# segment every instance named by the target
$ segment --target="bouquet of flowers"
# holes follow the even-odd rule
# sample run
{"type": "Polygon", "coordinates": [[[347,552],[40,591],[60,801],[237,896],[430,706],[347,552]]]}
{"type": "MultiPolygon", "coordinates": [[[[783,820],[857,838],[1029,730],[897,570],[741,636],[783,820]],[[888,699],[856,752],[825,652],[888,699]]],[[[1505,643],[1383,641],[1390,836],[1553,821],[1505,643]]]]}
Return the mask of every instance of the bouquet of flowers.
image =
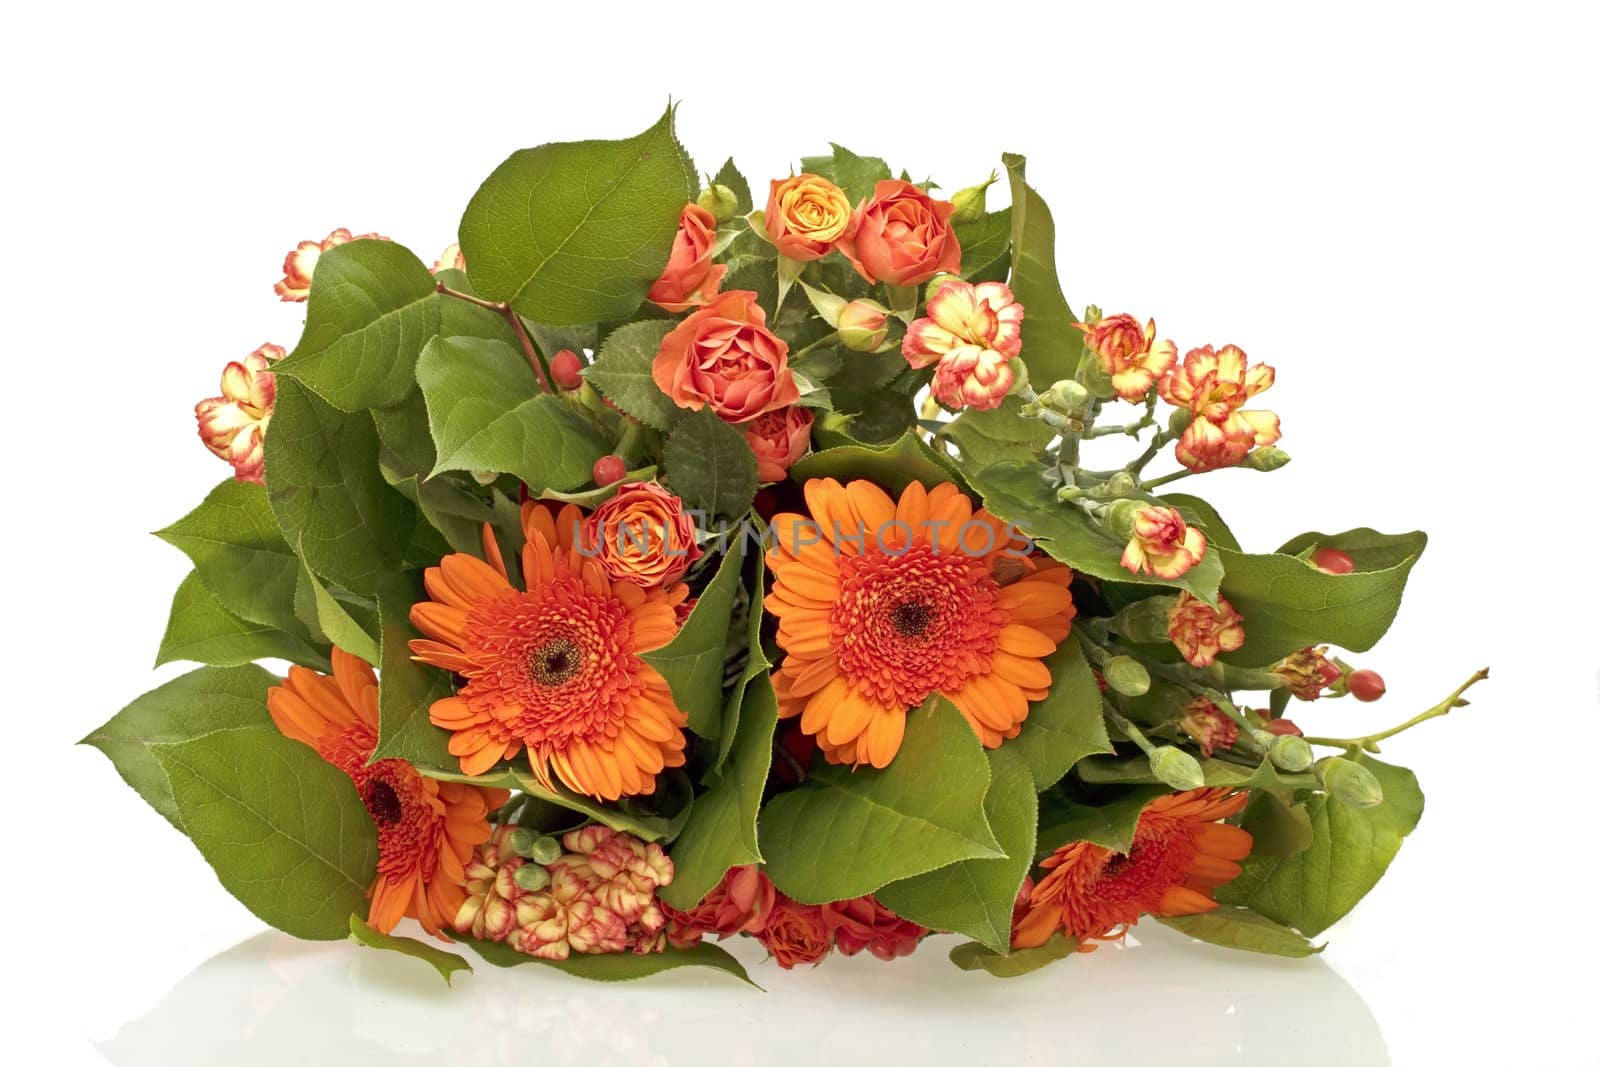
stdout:
{"type": "Polygon", "coordinates": [[[835,145],[755,197],[731,160],[703,180],[675,136],[671,109],[638,137],[546,145],[512,154],[470,199],[454,244],[431,267],[389,238],[340,230],[290,251],[276,293],[306,310],[293,352],[268,343],[224,368],[220,395],[196,405],[201,439],[234,473],[160,535],[194,562],[177,591],[158,659],[202,664],[136,700],[88,738],[151,806],[194,842],[228,890],[267,923],[305,939],[346,938],[428,960],[447,978],[467,963],[441,945],[464,943],[495,965],[539,961],[587,978],[624,979],[691,963],[746,974],[718,940],[750,935],[784,968],[865,950],[887,961],[914,951],[930,931],[965,935],[950,957],[960,968],[1012,976],[1122,936],[1146,915],[1205,942],[1300,957],[1380,879],[1423,809],[1413,773],[1374,757],[1387,738],[1460,705],[1481,671],[1431,709],[1368,737],[1307,736],[1328,698],[1379,699],[1384,679],[1329,652],[1370,650],[1394,617],[1424,534],[1307,533],[1268,553],[1248,552],[1211,505],[1171,484],[1217,468],[1281,469],[1279,417],[1259,406],[1276,373],[1232,345],[1180,348],[1147,319],[1070,308],[1056,279],[1052,215],[1014,155],[1002,157],[1010,206],[991,210],[988,179],[953,193],[835,145]],[[439,945],[393,933],[408,916],[439,945]]]}

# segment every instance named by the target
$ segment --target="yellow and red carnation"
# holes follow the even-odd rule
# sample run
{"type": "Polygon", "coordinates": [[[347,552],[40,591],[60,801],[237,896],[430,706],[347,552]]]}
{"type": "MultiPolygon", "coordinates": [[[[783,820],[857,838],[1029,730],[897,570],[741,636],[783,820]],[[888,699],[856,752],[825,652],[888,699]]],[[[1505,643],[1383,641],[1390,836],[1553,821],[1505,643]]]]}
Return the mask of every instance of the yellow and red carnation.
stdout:
{"type": "Polygon", "coordinates": [[[1181,365],[1159,381],[1160,396],[1170,404],[1189,410],[1193,418],[1179,439],[1175,455],[1186,468],[1199,472],[1237,464],[1254,447],[1274,444],[1280,439],[1279,418],[1269,411],[1240,410],[1251,399],[1272,386],[1276,372],[1269,365],[1248,366],[1246,353],[1230,344],[1217,352],[1210,345],[1188,351],[1181,365]]]}
{"type": "Polygon", "coordinates": [[[1155,798],[1142,810],[1130,849],[1125,854],[1082,840],[1062,846],[1040,864],[1048,872],[1031,888],[1023,914],[1013,925],[1012,945],[1025,949],[1043,944],[1058,930],[1079,941],[1082,952],[1094,949],[1091,941],[1119,937],[1145,913],[1161,917],[1203,913],[1219,907],[1211,892],[1241,874],[1239,862],[1249,854],[1253,841],[1245,830],[1219,822],[1242,810],[1248,795],[1218,788],[1202,788],[1155,798]]]}
{"type": "Polygon", "coordinates": [[[1206,538],[1200,530],[1189,526],[1177,510],[1167,506],[1147,505],[1133,514],[1130,537],[1120,561],[1122,566],[1135,574],[1146,573],[1165,579],[1179,577],[1201,561],[1206,551],[1206,538]]]}
{"type": "Polygon", "coordinates": [[[259,347],[241,361],[231,361],[225,366],[221,379],[221,396],[205,399],[196,404],[195,412],[201,439],[209,451],[233,465],[236,480],[264,483],[264,437],[276,399],[275,376],[268,368],[285,354],[283,347],[268,343],[259,347]]]}
{"type": "Polygon", "coordinates": [[[465,553],[451,553],[424,574],[429,599],[413,606],[410,620],[426,637],[409,643],[414,658],[459,674],[466,683],[453,695],[433,702],[430,721],[452,733],[448,750],[460,759],[463,774],[476,775],[526,749],[530,769],[541,784],[553,789],[552,775],[574,791],[605,800],[654,792],[656,777],[664,768],[683,765],[685,714],[678,708],[665,679],[639,655],[667,644],[678,632],[675,608],[689,592],[681,582],[652,588],[610,578],[599,560],[585,556],[577,540],[582,514],[570,504],[555,515],[546,505],[530,502],[523,505],[522,589],[513,586],[492,532],[484,527],[485,560],[465,553]]]}
{"type": "Polygon", "coordinates": [[[830,932],[824,920],[822,909],[814,905],[801,904],[780,893],[766,923],[754,934],[782,969],[790,969],[801,964],[816,964],[828,955],[832,946],[830,932]]]}
{"type": "Polygon", "coordinates": [[[705,208],[691,202],[683,207],[667,266],[647,293],[647,298],[666,311],[677,313],[711,302],[728,270],[727,265],[713,263],[717,234],[716,217],[705,208]]]}
{"type": "Polygon", "coordinates": [[[850,223],[852,215],[850,202],[844,191],[826,179],[813,174],[804,173],[772,182],[764,215],[765,231],[782,256],[805,263],[820,258],[830,252],[850,223]]]}
{"type": "Polygon", "coordinates": [[[1328,646],[1306,648],[1293,653],[1273,666],[1272,671],[1297,699],[1312,702],[1320,697],[1324,689],[1338,681],[1342,674],[1341,668],[1327,657],[1328,646]]]}
{"type": "Polygon", "coordinates": [[[286,255],[283,267],[284,275],[274,286],[274,290],[283,302],[303,302],[308,298],[317,262],[322,254],[337,246],[356,240],[390,240],[376,233],[369,233],[356,236],[348,229],[342,227],[332,231],[321,241],[312,240],[302,241],[286,255]]]}
{"type": "Polygon", "coordinates": [[[1196,667],[1208,667],[1221,652],[1232,652],[1242,647],[1245,637],[1243,618],[1226,599],[1219,596],[1217,606],[1213,608],[1187,591],[1182,591],[1167,612],[1168,636],[1187,662],[1196,667]]]}
{"type": "Polygon", "coordinates": [[[1016,302],[1010,289],[1001,282],[969,283],[954,279],[943,284],[927,305],[928,315],[912,322],[902,343],[902,355],[912,367],[921,368],[938,362],[931,388],[934,397],[948,408],[972,407],[981,411],[997,408],[1014,383],[1014,373],[1008,363],[1020,353],[1024,307],[1016,302]]]}
{"type": "Polygon", "coordinates": [[[1208,699],[1197,698],[1185,705],[1178,721],[1179,727],[1198,744],[1203,755],[1209,758],[1215,749],[1231,747],[1237,740],[1239,732],[1238,724],[1208,699]]]}
{"type": "Polygon", "coordinates": [[[611,581],[630,582],[645,588],[672,587],[702,554],[697,544],[694,523],[684,510],[682,499],[653,482],[635,482],[621,486],[614,495],[583,520],[581,535],[582,551],[598,559],[611,581]]]}
{"type": "Polygon", "coordinates": [[[708,407],[727,423],[744,423],[799,401],[799,390],[788,364],[788,344],[765,327],[765,314],[753,292],[736,290],[720,294],[704,307],[685,317],[664,339],[652,364],[652,379],[679,407],[695,410],[708,407]]]}
{"type": "Polygon", "coordinates": [[[458,243],[451,243],[442,252],[433,265],[432,272],[436,274],[448,269],[462,271],[466,271],[466,264],[458,243]]]}
{"type": "Polygon", "coordinates": [[[859,274],[869,282],[903,286],[921,284],[939,274],[960,274],[961,247],[949,219],[955,208],[949,201],[936,200],[908,181],[890,179],[876,182],[873,196],[858,206],[837,245],[859,274]]]}
{"type": "Polygon", "coordinates": [[[789,469],[805,455],[810,447],[814,413],[808,408],[796,404],[762,415],[743,425],[744,438],[755,454],[758,478],[764,482],[778,482],[785,478],[789,469]]]}
{"type": "Polygon", "coordinates": [[[442,937],[467,899],[466,870],[476,848],[490,840],[489,813],[507,803],[509,792],[425,778],[404,760],[388,759],[368,763],[376,747],[378,724],[378,687],[373,669],[356,657],[336,648],[332,652],[333,675],[323,675],[303,667],[291,667],[285,682],[268,690],[268,710],[283,735],[312,747],[321,757],[350,777],[378,830],[379,857],[367,922],[386,934],[405,916],[413,917],[430,933],[442,937]]]}
{"type": "Polygon", "coordinates": [[[848,957],[866,950],[879,959],[887,961],[911,954],[928,931],[925,927],[903,918],[886,908],[872,895],[868,895],[821,905],[822,919],[840,951],[848,957]]]}
{"type": "Polygon", "coordinates": [[[940,359],[930,385],[931,394],[944,406],[953,410],[969,407],[978,410],[992,410],[999,407],[1014,384],[1015,377],[1008,358],[1000,351],[969,346],[957,347],[940,359]]]}
{"type": "Polygon", "coordinates": [[[988,748],[1018,734],[1031,704],[1047,696],[1053,680],[1043,661],[1068,634],[1075,611],[1069,588],[1073,573],[1049,558],[1028,556],[1026,543],[1010,526],[974,505],[952,482],[930,489],[913,481],[896,500],[867,480],[843,484],[830,478],[807,480],[803,491],[809,514],[781,513],[772,518],[774,543],[765,558],[776,579],[764,605],[778,619],[777,644],[786,654],[773,678],[782,717],[796,717],[832,763],[886,767],[900,749],[908,713],[938,692],[959,709],[988,748]]]}
{"type": "Polygon", "coordinates": [[[1074,326],[1085,333],[1085,344],[1098,358],[1119,397],[1130,402],[1142,400],[1156,382],[1171,370],[1177,358],[1176,345],[1171,340],[1156,340],[1156,324],[1152,318],[1142,328],[1134,317],[1124,313],[1103,318],[1093,323],[1075,323],[1074,326]]]}

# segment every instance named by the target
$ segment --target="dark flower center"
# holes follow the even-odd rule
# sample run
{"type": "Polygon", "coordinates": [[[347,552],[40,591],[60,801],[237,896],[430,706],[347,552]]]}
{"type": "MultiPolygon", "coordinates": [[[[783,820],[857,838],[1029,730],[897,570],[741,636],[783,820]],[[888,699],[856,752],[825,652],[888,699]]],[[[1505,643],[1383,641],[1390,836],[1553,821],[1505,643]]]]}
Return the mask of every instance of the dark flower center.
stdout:
{"type": "Polygon", "coordinates": [[[924,635],[933,619],[933,613],[929,607],[919,602],[908,601],[895,605],[890,614],[890,620],[896,632],[903,637],[919,637],[924,635]]]}
{"type": "Polygon", "coordinates": [[[402,809],[400,798],[390,783],[382,779],[370,784],[365,800],[366,807],[376,823],[385,827],[393,824],[401,819],[402,809]]]}
{"type": "Polygon", "coordinates": [[[534,651],[529,660],[529,674],[538,684],[549,687],[559,686],[574,676],[581,669],[583,659],[581,649],[569,638],[560,638],[546,644],[534,651]]]}

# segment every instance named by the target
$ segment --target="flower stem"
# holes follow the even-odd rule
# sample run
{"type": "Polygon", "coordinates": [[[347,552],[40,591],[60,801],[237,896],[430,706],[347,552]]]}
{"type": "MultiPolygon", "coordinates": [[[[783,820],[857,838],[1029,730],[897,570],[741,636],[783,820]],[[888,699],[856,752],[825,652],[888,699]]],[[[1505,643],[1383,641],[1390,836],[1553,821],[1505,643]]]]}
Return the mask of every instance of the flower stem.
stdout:
{"type": "Polygon", "coordinates": [[[510,305],[504,302],[489,301],[471,294],[449,288],[443,281],[437,283],[436,288],[439,293],[497,313],[506,319],[516,336],[543,392],[554,394],[541,359],[519,315],[510,305]]]}
{"type": "Polygon", "coordinates": [[[1379,753],[1378,743],[1403,732],[1425,721],[1446,715],[1455,708],[1468,706],[1469,702],[1461,697],[1464,692],[1478,682],[1489,678],[1489,669],[1485,668],[1478,671],[1442,701],[1403,723],[1391,728],[1361,737],[1345,739],[1341,738],[1307,737],[1303,740],[1311,744],[1352,749],[1359,749],[1372,753],[1379,753]]]}
{"type": "Polygon", "coordinates": [[[1176,481],[1189,476],[1195,472],[1188,469],[1184,469],[1153,479],[1147,480],[1142,483],[1144,488],[1150,489],[1176,481]]]}

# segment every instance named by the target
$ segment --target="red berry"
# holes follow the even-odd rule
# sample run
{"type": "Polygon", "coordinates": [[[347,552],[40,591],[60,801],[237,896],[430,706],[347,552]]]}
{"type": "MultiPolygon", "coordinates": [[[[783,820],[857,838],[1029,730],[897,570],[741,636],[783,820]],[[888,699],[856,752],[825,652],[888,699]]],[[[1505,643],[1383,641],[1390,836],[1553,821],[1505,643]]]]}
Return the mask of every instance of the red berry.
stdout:
{"type": "Polygon", "coordinates": [[[550,362],[550,369],[552,377],[559,388],[570,390],[578,388],[582,383],[582,363],[578,356],[570,350],[564,349],[555,353],[550,362]]]}
{"type": "Polygon", "coordinates": [[[603,487],[619,481],[625,477],[627,472],[625,463],[620,457],[614,454],[610,454],[602,457],[593,464],[592,475],[595,485],[603,487]]]}
{"type": "Polygon", "coordinates": [[[1346,680],[1347,689],[1356,699],[1365,702],[1375,701],[1385,695],[1386,685],[1381,675],[1371,670],[1363,669],[1351,672],[1346,680]]]}
{"type": "Polygon", "coordinates": [[[1320,570],[1326,573],[1336,575],[1343,575],[1351,573],[1355,568],[1354,560],[1346,553],[1335,548],[1325,547],[1317,549],[1312,555],[1311,561],[1320,570]]]}

